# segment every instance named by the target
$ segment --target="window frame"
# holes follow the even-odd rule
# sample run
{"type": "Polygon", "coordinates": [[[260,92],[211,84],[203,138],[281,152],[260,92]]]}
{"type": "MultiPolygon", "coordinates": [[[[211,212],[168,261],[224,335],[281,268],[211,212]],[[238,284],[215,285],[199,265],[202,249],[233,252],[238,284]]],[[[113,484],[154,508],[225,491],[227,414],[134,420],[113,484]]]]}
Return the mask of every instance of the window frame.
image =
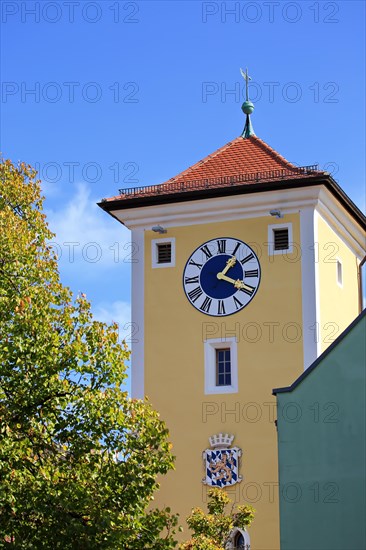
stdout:
{"type": "Polygon", "coordinates": [[[151,243],[152,249],[151,248],[152,260],[152,268],[160,268],[175,267],[175,238],[169,237],[163,237],[165,238],[152,239],[151,243]],[[158,263],[158,244],[171,244],[171,262],[158,263]]]}
{"type": "Polygon", "coordinates": [[[272,224],[268,225],[268,256],[278,255],[289,254],[293,252],[293,234],[292,223],[290,222],[288,223],[282,223],[272,224]],[[288,229],[288,249],[275,250],[275,230],[280,230],[283,229],[288,229]]]}
{"type": "Polygon", "coordinates": [[[237,348],[237,342],[236,337],[230,337],[226,338],[208,339],[204,341],[204,390],[206,395],[217,394],[221,394],[238,393],[238,371],[237,348]],[[217,367],[216,362],[216,350],[220,350],[223,349],[230,349],[231,369],[231,385],[219,386],[216,383],[216,371],[217,367]]]}

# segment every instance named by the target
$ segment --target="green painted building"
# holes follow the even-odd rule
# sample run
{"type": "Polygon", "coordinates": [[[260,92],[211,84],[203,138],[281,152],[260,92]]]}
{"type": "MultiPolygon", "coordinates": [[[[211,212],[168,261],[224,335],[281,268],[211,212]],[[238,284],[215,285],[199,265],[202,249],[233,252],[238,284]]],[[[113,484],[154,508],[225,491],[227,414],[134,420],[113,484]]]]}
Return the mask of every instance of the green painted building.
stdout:
{"type": "Polygon", "coordinates": [[[280,524],[281,550],[366,550],[366,428],[365,424],[366,410],[365,396],[366,392],[366,309],[355,320],[311,366],[290,387],[273,389],[273,394],[277,395],[277,418],[279,465],[280,524]]]}

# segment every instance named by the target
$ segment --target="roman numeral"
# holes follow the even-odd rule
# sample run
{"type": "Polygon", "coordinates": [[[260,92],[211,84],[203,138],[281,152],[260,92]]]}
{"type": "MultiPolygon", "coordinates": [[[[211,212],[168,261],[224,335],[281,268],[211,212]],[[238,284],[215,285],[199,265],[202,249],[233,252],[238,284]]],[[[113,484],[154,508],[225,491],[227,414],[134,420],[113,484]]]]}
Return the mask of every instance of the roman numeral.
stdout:
{"type": "Polygon", "coordinates": [[[195,302],[203,293],[203,292],[200,286],[197,287],[188,293],[189,299],[192,301],[190,302],[195,302]]]}
{"type": "Polygon", "coordinates": [[[254,292],[255,289],[256,288],[249,285],[247,285],[243,288],[240,288],[240,292],[241,291],[245,293],[250,296],[252,296],[254,292]]]}
{"type": "Polygon", "coordinates": [[[199,281],[199,277],[197,276],[193,276],[195,277],[185,277],[185,284],[190,284],[197,283],[198,285],[199,281]]]}
{"type": "Polygon", "coordinates": [[[205,254],[207,259],[211,258],[212,256],[212,254],[207,245],[206,245],[202,247],[201,246],[201,251],[205,254]]]}
{"type": "Polygon", "coordinates": [[[244,277],[257,277],[259,276],[259,272],[258,269],[254,269],[256,270],[252,270],[246,271],[244,273],[244,277]]]}
{"type": "Polygon", "coordinates": [[[245,259],[240,260],[240,262],[243,266],[243,264],[248,262],[249,261],[254,258],[254,254],[252,253],[249,254],[249,255],[244,258],[245,259]]]}
{"type": "Polygon", "coordinates": [[[208,313],[210,309],[212,301],[212,299],[207,297],[206,297],[200,308],[201,311],[206,312],[208,313]]]}
{"type": "Polygon", "coordinates": [[[224,302],[223,300],[219,300],[218,303],[218,307],[217,311],[218,315],[222,315],[226,314],[224,302]]]}
{"type": "Polygon", "coordinates": [[[232,255],[235,255],[237,251],[241,245],[241,243],[237,242],[236,246],[235,247],[233,253],[232,251],[232,255]]]}
{"type": "Polygon", "coordinates": [[[236,310],[240,309],[243,305],[234,295],[233,297],[236,308],[236,310]]]}
{"type": "Polygon", "coordinates": [[[199,264],[195,262],[192,260],[190,260],[189,263],[189,265],[193,265],[199,268],[200,269],[202,269],[203,265],[204,264],[199,264]]]}
{"type": "Polygon", "coordinates": [[[221,240],[217,240],[218,249],[218,253],[226,253],[226,240],[224,239],[219,239],[221,240]]]}

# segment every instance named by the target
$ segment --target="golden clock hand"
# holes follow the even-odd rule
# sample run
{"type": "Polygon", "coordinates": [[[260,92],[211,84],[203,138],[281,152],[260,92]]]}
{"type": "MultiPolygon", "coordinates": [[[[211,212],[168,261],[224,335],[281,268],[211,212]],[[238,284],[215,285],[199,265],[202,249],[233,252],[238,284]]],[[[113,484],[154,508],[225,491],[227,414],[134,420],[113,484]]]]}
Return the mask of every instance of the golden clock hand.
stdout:
{"type": "Polygon", "coordinates": [[[217,278],[231,283],[234,284],[235,287],[239,289],[241,288],[245,288],[248,290],[252,290],[252,287],[247,286],[243,281],[232,279],[221,272],[217,274],[217,278]]]}
{"type": "Polygon", "coordinates": [[[234,255],[231,259],[230,257],[228,261],[227,259],[227,264],[226,266],[221,273],[224,275],[226,274],[229,269],[235,265],[236,261],[236,257],[234,255]]]}

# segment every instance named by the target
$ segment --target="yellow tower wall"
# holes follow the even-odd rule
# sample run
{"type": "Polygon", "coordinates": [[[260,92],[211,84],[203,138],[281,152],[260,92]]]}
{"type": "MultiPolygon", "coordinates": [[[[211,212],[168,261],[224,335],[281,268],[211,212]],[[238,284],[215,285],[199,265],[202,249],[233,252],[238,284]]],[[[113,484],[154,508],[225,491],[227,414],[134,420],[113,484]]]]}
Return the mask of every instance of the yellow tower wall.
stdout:
{"type": "Polygon", "coordinates": [[[318,215],[317,225],[318,231],[316,258],[318,265],[319,309],[317,326],[313,336],[319,339],[320,347],[320,353],[324,351],[345,329],[356,317],[359,312],[358,279],[358,269],[359,261],[356,255],[345,241],[327,222],[322,216],[318,215]],[[338,283],[337,261],[341,261],[342,283],[338,283]]]}
{"type": "MultiPolygon", "coordinates": [[[[246,502],[256,508],[256,519],[250,530],[252,548],[258,550],[279,549],[279,528],[277,482],[277,452],[275,418],[275,400],[272,396],[272,387],[290,384],[303,370],[301,262],[296,249],[293,254],[272,256],[268,254],[268,225],[275,223],[272,216],[182,227],[169,227],[168,235],[176,239],[176,266],[170,268],[152,269],[151,240],[158,236],[151,231],[145,231],[145,328],[145,392],[168,425],[176,461],[176,470],[161,480],[161,488],[156,497],[156,505],[167,505],[180,513],[182,525],[193,506],[205,506],[207,488],[201,481],[204,475],[202,452],[209,447],[209,436],[222,432],[235,435],[234,444],[243,450],[241,473],[243,481],[227,490],[237,502],[246,502]],[[192,307],[185,295],[182,284],[182,275],[185,264],[193,250],[206,241],[222,236],[241,239],[255,250],[261,263],[262,275],[259,290],[249,305],[237,314],[221,318],[205,315],[192,307]],[[237,341],[239,386],[238,394],[204,394],[204,339],[235,336],[237,341]]],[[[293,223],[293,240],[300,243],[300,221],[298,213],[286,215],[286,223],[293,223]]]]}
{"type": "MultiPolygon", "coordinates": [[[[180,515],[180,522],[185,528],[182,539],[190,537],[185,521],[193,506],[205,507],[208,487],[201,482],[205,473],[202,452],[210,446],[208,438],[221,432],[235,435],[233,444],[243,450],[240,472],[244,480],[226,489],[237,503],[248,503],[256,508],[255,520],[249,531],[252,550],[279,550],[279,524],[276,414],[272,388],[290,385],[302,373],[358,314],[357,265],[365,252],[364,234],[345,207],[322,185],[264,192],[176,203],[166,203],[117,211],[115,217],[131,228],[136,250],[132,266],[132,319],[138,331],[132,354],[132,385],[134,398],[147,395],[168,426],[176,460],[176,469],[163,478],[154,505],[169,506],[180,515]],[[220,237],[238,239],[248,244],[257,254],[261,267],[261,279],[258,291],[245,308],[228,317],[212,317],[199,311],[188,301],[183,288],[183,270],[192,252],[205,242],[220,237]],[[205,342],[223,338],[236,339],[238,366],[238,391],[234,393],[205,393],[205,342]],[[152,267],[152,242],[160,238],[175,239],[175,267],[152,267]],[[293,251],[273,255],[267,248],[273,225],[290,226],[293,251]],[[342,261],[343,287],[337,285],[336,258],[342,261]],[[150,229],[157,224],[167,228],[167,234],[162,236],[150,229]],[[269,216],[269,212],[280,208],[282,217],[269,216]]],[[[296,404],[287,410],[288,422],[300,422],[305,411],[299,411],[296,404]]]]}

